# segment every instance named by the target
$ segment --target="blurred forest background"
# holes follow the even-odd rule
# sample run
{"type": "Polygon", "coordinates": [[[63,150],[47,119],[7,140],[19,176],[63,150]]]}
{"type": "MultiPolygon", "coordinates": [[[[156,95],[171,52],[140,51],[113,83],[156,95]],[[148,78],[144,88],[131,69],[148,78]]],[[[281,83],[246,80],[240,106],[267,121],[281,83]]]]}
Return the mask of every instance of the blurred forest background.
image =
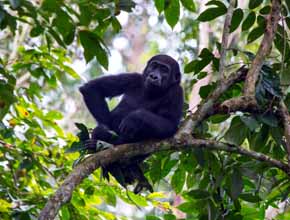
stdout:
{"type": "MultiPolygon", "coordinates": [[[[255,95],[259,107],[234,111],[227,106],[227,111],[202,118],[194,130],[194,137],[220,141],[249,150],[250,154],[234,154],[230,152],[208,150],[204,148],[192,148],[177,152],[171,150],[156,153],[145,161],[144,170],[154,187],[154,193],[133,194],[130,189],[125,190],[113,179],[109,182],[103,180],[99,169],[86,178],[75,190],[70,201],[62,206],[55,218],[60,220],[83,219],[145,219],[149,220],[200,219],[290,219],[289,198],[290,186],[288,161],[290,157],[290,132],[287,136],[287,119],[289,125],[290,95],[290,49],[289,45],[290,13],[290,1],[264,0],[215,1],[201,0],[115,0],[0,0],[0,219],[37,219],[46,202],[72,170],[80,155],[78,151],[73,152],[71,146],[78,141],[76,122],[85,124],[90,128],[95,127],[95,121],[89,114],[78,91],[78,87],[89,80],[102,75],[126,72],[142,72],[148,59],[155,54],[164,53],[173,57],[181,64],[186,103],[184,117],[190,112],[194,113],[216,90],[219,84],[244,65],[249,68],[256,67],[252,62],[259,49],[271,19],[266,19],[273,14],[273,5],[279,5],[278,14],[279,20],[270,45],[271,53],[261,57],[262,68],[257,82],[255,95]],[[229,33],[225,34],[226,19],[230,14],[229,33]],[[226,43],[222,42],[222,35],[228,35],[226,43]],[[263,161],[263,154],[268,157],[263,161]]],[[[244,80],[237,80],[231,87],[222,93],[216,101],[220,103],[243,95],[244,80]]],[[[111,109],[119,100],[115,98],[109,101],[111,109]]]]}

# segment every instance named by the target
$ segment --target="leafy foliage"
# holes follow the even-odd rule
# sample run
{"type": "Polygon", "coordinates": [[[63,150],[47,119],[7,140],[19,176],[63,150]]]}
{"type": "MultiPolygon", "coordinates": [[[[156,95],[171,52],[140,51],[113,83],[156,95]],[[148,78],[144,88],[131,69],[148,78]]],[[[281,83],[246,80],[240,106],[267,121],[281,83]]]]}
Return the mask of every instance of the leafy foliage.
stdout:
{"type": "MultiPolygon", "coordinates": [[[[73,168],[89,153],[85,145],[90,136],[90,129],[83,124],[76,122],[76,135],[68,132],[63,122],[76,119],[67,116],[64,111],[67,100],[58,94],[66,92],[72,93],[82,78],[72,67],[71,63],[76,59],[75,51],[84,56],[85,60],[91,64],[96,63],[98,69],[108,69],[111,46],[111,38],[125,31],[119,21],[121,12],[125,12],[132,16],[144,2],[140,4],[130,0],[110,1],[105,0],[97,1],[84,0],[78,1],[45,0],[41,1],[14,0],[0,2],[0,17],[1,47],[0,67],[0,219],[36,219],[47,200],[73,168]]],[[[281,170],[246,156],[200,148],[198,149],[185,149],[181,152],[160,152],[151,156],[143,165],[144,173],[154,185],[155,193],[135,195],[129,189],[125,190],[115,181],[107,182],[101,178],[102,174],[99,169],[80,184],[74,192],[70,201],[61,208],[58,217],[63,220],[72,219],[127,219],[122,214],[116,213],[115,208],[120,200],[132,206],[140,207],[144,215],[142,219],[163,219],[168,220],[181,219],[265,219],[267,207],[274,207],[289,197],[289,177],[281,170]],[[141,207],[154,207],[152,212],[141,207]],[[181,211],[183,217],[179,216],[176,210],[181,211]]],[[[287,155],[283,128],[279,112],[279,102],[283,99],[290,112],[290,48],[289,43],[290,15],[290,1],[282,1],[281,21],[278,26],[271,52],[263,64],[256,87],[256,98],[261,109],[259,112],[225,112],[213,115],[202,122],[193,132],[196,137],[219,140],[230,144],[233,148],[240,147],[262,154],[286,163],[287,155]]],[[[184,86],[186,92],[185,97],[188,101],[193,86],[206,76],[212,76],[212,81],[200,87],[199,94],[203,103],[219,85],[216,74],[219,68],[220,34],[229,1],[208,1],[204,10],[200,12],[200,1],[184,0],[154,0],[154,6],[159,14],[155,31],[164,36],[168,34],[157,28],[163,20],[171,27],[173,33],[181,27],[174,44],[180,42],[181,47],[176,52],[184,62],[185,81],[184,86]],[[199,25],[203,22],[210,22],[211,30],[208,44],[198,49],[200,29],[199,25]]],[[[245,64],[251,66],[260,43],[261,37],[265,34],[266,18],[271,11],[270,1],[250,0],[244,9],[237,5],[231,22],[230,32],[239,33],[238,37],[234,35],[227,51],[227,74],[234,71],[241,65],[245,64]]],[[[222,102],[242,95],[244,82],[237,82],[222,95],[217,102],[222,102]]],[[[108,145],[99,141],[95,151],[104,150],[108,145]]],[[[280,214],[276,219],[289,219],[289,212],[280,214]]],[[[148,39],[146,46],[159,43],[156,39],[148,39]]],[[[147,53],[164,52],[154,48],[147,53]]],[[[139,33],[134,33],[138,39],[139,33]]],[[[117,180],[122,183],[121,177],[117,180]]]]}

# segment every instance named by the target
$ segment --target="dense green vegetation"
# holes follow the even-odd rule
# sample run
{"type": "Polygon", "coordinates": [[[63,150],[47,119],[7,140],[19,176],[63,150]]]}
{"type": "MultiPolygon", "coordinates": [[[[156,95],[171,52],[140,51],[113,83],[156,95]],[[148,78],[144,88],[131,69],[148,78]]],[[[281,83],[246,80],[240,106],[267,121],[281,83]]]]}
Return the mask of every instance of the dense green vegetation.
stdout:
{"type": "MultiPolygon", "coordinates": [[[[67,114],[65,108],[68,96],[74,96],[76,102],[81,103],[81,97],[76,95],[78,85],[83,84],[82,77],[72,67],[71,63],[83,56],[91,68],[87,76],[93,77],[109,68],[109,56],[112,49],[112,39],[124,30],[117,17],[122,13],[127,12],[133,22],[137,22],[134,8],[150,6],[159,13],[154,36],[169,36],[179,24],[180,31],[175,35],[176,45],[180,45],[176,53],[182,61],[185,97],[189,104],[191,89],[207,76],[211,76],[210,82],[198,90],[202,101],[200,107],[207,102],[222,82],[243,65],[250,69],[256,67],[254,60],[271,24],[268,16],[272,14],[272,5],[280,1],[258,0],[245,2],[244,7],[235,3],[229,29],[229,33],[232,38],[227,49],[222,42],[223,24],[230,8],[229,1],[210,1],[200,10],[202,1],[188,0],[168,0],[142,1],[120,0],[116,1],[104,0],[42,0],[2,0],[0,4],[0,179],[0,219],[36,219],[48,200],[79,161],[82,144],[78,145],[77,129],[73,130],[66,125],[73,122],[88,122],[90,128],[95,123],[84,114],[85,108],[76,109],[77,114],[71,117],[67,114]],[[198,48],[199,38],[201,31],[198,27],[203,22],[210,24],[211,30],[210,42],[207,48],[198,48]],[[225,50],[224,64],[221,72],[220,54],[225,50]],[[172,30],[166,32],[161,28],[169,25],[172,30]],[[194,38],[197,43],[189,44],[194,38]]],[[[289,125],[290,97],[290,48],[289,44],[290,16],[290,1],[285,0],[278,10],[279,20],[273,41],[267,41],[272,45],[270,54],[259,55],[262,67],[255,88],[256,106],[239,107],[236,111],[232,109],[233,105],[207,113],[191,131],[194,138],[221,141],[234,149],[240,147],[247,150],[251,154],[234,153],[230,150],[199,148],[186,148],[177,152],[172,150],[154,153],[144,164],[144,172],[154,186],[155,193],[136,195],[124,189],[114,181],[108,182],[102,179],[100,168],[82,182],[73,193],[71,200],[62,206],[56,218],[64,220],[81,219],[142,219],[153,220],[164,219],[168,220],[181,219],[265,219],[267,209],[285,203],[289,196],[290,188],[288,158],[290,154],[290,135],[287,131],[287,119],[289,125]],[[129,209],[133,209],[136,213],[129,216],[116,207],[121,203],[129,209]],[[284,168],[275,165],[270,159],[278,161],[284,168]],[[267,160],[259,159],[261,154],[269,156],[267,160]]],[[[215,100],[214,106],[244,95],[243,91],[248,83],[238,79],[234,84],[215,100]]],[[[156,49],[158,38],[148,40],[148,50],[146,56],[160,52],[167,53],[166,48],[162,50],[156,49]]],[[[290,213],[286,206],[275,219],[290,219],[290,213]]],[[[185,123],[190,117],[185,111],[184,118],[185,123]]],[[[79,123],[78,128],[84,129],[79,123]]]]}

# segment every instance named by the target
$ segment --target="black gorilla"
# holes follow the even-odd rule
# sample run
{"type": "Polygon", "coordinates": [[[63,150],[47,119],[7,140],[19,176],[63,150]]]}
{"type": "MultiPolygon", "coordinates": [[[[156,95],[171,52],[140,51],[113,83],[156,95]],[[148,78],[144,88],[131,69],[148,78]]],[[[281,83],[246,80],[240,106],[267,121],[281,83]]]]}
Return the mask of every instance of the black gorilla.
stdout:
{"type": "MultiPolygon", "coordinates": [[[[116,145],[126,143],[137,142],[150,139],[163,139],[174,135],[177,130],[182,114],[183,100],[183,92],[180,83],[181,76],[178,63],[172,58],[166,55],[156,55],[149,60],[143,74],[133,73],[128,73],[116,75],[106,76],[90,81],[81,87],[80,91],[90,112],[98,122],[98,126],[93,130],[92,137],[93,144],[100,140],[116,145]],[[110,113],[105,98],[110,97],[118,96],[123,95],[122,100],[110,113]],[[118,134],[117,138],[109,131],[111,130],[118,134]]],[[[117,178],[120,178],[120,171],[124,178],[122,181],[117,179],[124,186],[131,184],[136,180],[139,181],[134,191],[138,193],[144,187],[152,191],[152,188],[144,176],[138,165],[140,157],[126,165],[115,163],[103,169],[117,178]]]]}

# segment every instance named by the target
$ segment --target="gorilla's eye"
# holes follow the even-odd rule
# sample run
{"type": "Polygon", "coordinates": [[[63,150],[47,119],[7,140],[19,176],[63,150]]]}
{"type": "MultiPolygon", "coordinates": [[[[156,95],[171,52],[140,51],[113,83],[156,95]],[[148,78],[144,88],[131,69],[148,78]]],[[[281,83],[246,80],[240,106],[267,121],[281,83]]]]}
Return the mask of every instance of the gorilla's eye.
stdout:
{"type": "Polygon", "coordinates": [[[161,66],[160,68],[161,72],[168,73],[169,71],[169,69],[165,66],[161,66]]]}
{"type": "Polygon", "coordinates": [[[157,67],[158,64],[156,62],[152,62],[150,66],[151,68],[152,69],[158,68],[157,67]]]}

